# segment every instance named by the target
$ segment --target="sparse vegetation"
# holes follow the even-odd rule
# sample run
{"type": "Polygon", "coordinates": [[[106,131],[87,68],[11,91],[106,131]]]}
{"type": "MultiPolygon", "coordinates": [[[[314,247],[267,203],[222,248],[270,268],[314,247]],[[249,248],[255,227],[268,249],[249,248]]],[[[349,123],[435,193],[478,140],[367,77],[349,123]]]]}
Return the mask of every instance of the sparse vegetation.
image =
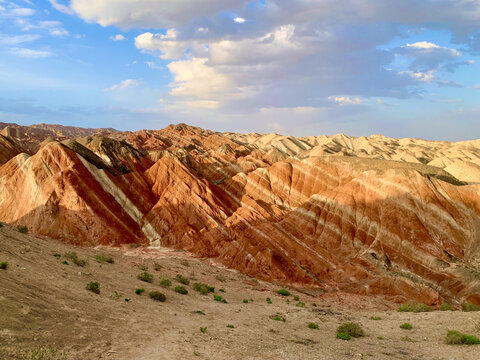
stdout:
{"type": "Polygon", "coordinates": [[[268,304],[272,304],[272,302],[270,298],[268,297],[267,296],[266,301],[268,304]]]}
{"type": "Polygon", "coordinates": [[[22,360],[66,360],[67,358],[65,353],[54,347],[50,346],[44,346],[37,349],[30,350],[22,360]]]}
{"type": "Polygon", "coordinates": [[[313,322],[309,322],[311,323],[308,323],[308,328],[313,329],[319,329],[319,325],[313,322]]]}
{"type": "Polygon", "coordinates": [[[200,310],[196,310],[196,311],[191,312],[197,314],[205,315],[205,313],[204,312],[200,310]]]}
{"type": "Polygon", "coordinates": [[[76,265],[82,267],[86,266],[87,265],[87,261],[84,259],[79,259],[77,253],[75,252],[68,252],[64,254],[64,257],[70,260],[76,265]]]}
{"type": "Polygon", "coordinates": [[[188,267],[190,266],[190,264],[187,260],[183,260],[179,263],[182,265],[188,267]]]}
{"type": "Polygon", "coordinates": [[[385,338],[381,336],[377,336],[377,339],[382,340],[385,338]]]}
{"type": "Polygon", "coordinates": [[[153,291],[149,293],[150,298],[151,298],[156,301],[163,302],[167,301],[166,300],[166,296],[164,294],[157,291],[153,291]]]}
{"type": "Polygon", "coordinates": [[[17,228],[17,229],[19,232],[25,234],[29,232],[27,231],[29,231],[27,226],[21,225],[20,224],[17,228]]]}
{"type": "Polygon", "coordinates": [[[135,291],[136,294],[139,295],[140,295],[145,292],[145,289],[141,288],[137,288],[135,291]]]}
{"type": "Polygon", "coordinates": [[[294,295],[294,299],[295,301],[299,301],[300,299],[301,298],[297,295],[294,295]]]}
{"type": "Polygon", "coordinates": [[[216,276],[216,280],[221,282],[225,282],[226,280],[226,279],[222,274],[221,276],[220,274],[216,276]]]}
{"type": "Polygon", "coordinates": [[[364,332],[360,324],[352,322],[348,322],[343,324],[338,327],[337,332],[338,333],[351,335],[349,336],[353,337],[360,337],[364,336],[364,332]]]}
{"type": "Polygon", "coordinates": [[[337,332],[336,337],[337,339],[346,340],[351,340],[351,336],[347,333],[343,333],[337,332]]]}
{"type": "Polygon", "coordinates": [[[100,294],[100,284],[97,282],[91,282],[87,284],[86,289],[96,294],[100,294]]]}
{"type": "Polygon", "coordinates": [[[193,286],[194,290],[204,295],[208,294],[208,293],[216,291],[215,290],[215,288],[206,284],[202,283],[194,283],[193,286]]]}
{"type": "Polygon", "coordinates": [[[480,305],[477,305],[469,303],[463,303],[462,306],[462,310],[465,312],[480,311],[480,305]]]}
{"type": "Polygon", "coordinates": [[[219,295],[215,295],[215,294],[213,295],[214,301],[225,303],[227,303],[226,299],[223,299],[223,297],[219,295]]]}
{"type": "Polygon", "coordinates": [[[372,316],[368,319],[373,320],[380,320],[383,318],[376,316],[372,316]]]}
{"type": "Polygon", "coordinates": [[[62,264],[64,265],[68,265],[68,262],[67,261],[63,261],[62,264]]]}
{"type": "Polygon", "coordinates": [[[227,326],[225,327],[230,328],[235,328],[235,326],[231,324],[227,324],[227,326]]]}
{"type": "Polygon", "coordinates": [[[165,287],[163,288],[167,288],[171,286],[171,280],[167,278],[163,278],[160,282],[160,286],[165,287]]]}
{"type": "Polygon", "coordinates": [[[250,301],[247,299],[243,299],[243,303],[247,303],[250,301]]]}
{"type": "Polygon", "coordinates": [[[95,256],[95,260],[99,263],[107,263],[112,264],[114,263],[114,259],[112,257],[105,254],[100,254],[95,256]]]}
{"type": "Polygon", "coordinates": [[[189,279],[185,277],[180,274],[177,274],[176,279],[179,282],[185,285],[189,285],[190,284],[190,280],[189,279]]]}
{"type": "Polygon", "coordinates": [[[440,311],[450,311],[452,310],[452,306],[451,305],[447,303],[443,303],[439,308],[440,311]]]}
{"type": "Polygon", "coordinates": [[[188,290],[183,286],[176,286],[174,290],[178,293],[184,295],[188,294],[188,290]]]}
{"type": "Polygon", "coordinates": [[[305,303],[301,302],[299,302],[295,305],[298,307],[300,307],[304,308],[305,307],[305,303]]]}
{"type": "Polygon", "coordinates": [[[61,254],[56,253],[52,255],[54,256],[54,257],[58,259],[61,257],[61,254]]]}
{"type": "Polygon", "coordinates": [[[420,303],[418,304],[403,304],[398,308],[398,312],[413,312],[417,313],[422,312],[429,312],[434,310],[429,306],[425,304],[420,303]]]}
{"type": "Polygon", "coordinates": [[[445,338],[445,343],[448,344],[462,344],[471,345],[480,344],[480,339],[472,335],[470,335],[464,334],[458,331],[453,330],[449,330],[445,338]]]}
{"type": "Polygon", "coordinates": [[[1,262],[0,265],[0,269],[5,270],[7,270],[8,266],[8,262],[1,262]]]}
{"type": "Polygon", "coordinates": [[[162,269],[162,265],[158,264],[159,263],[154,263],[154,270],[156,271],[160,271],[162,269]]]}
{"type": "Polygon", "coordinates": [[[144,265],[139,265],[138,268],[143,271],[148,271],[148,266],[144,265]]]}
{"type": "Polygon", "coordinates": [[[289,296],[290,294],[290,292],[288,290],[284,289],[280,289],[276,292],[280,295],[285,296],[289,296]]]}
{"type": "Polygon", "coordinates": [[[272,320],[285,322],[287,320],[283,317],[278,315],[273,315],[275,316],[271,316],[271,318],[272,320]]]}
{"type": "Polygon", "coordinates": [[[138,279],[145,282],[149,283],[153,283],[154,279],[154,276],[151,274],[147,272],[144,272],[137,275],[137,279],[138,279]]]}
{"type": "Polygon", "coordinates": [[[400,328],[403,329],[407,330],[411,330],[413,327],[410,323],[406,322],[408,323],[404,323],[400,325],[400,328]]]}
{"type": "Polygon", "coordinates": [[[219,292],[225,293],[225,291],[222,287],[221,289],[220,287],[219,292]]]}
{"type": "Polygon", "coordinates": [[[203,333],[206,333],[207,329],[207,327],[200,327],[200,331],[203,333]]]}
{"type": "Polygon", "coordinates": [[[0,223],[0,228],[2,228],[3,227],[3,223],[1,221],[0,223]]]}

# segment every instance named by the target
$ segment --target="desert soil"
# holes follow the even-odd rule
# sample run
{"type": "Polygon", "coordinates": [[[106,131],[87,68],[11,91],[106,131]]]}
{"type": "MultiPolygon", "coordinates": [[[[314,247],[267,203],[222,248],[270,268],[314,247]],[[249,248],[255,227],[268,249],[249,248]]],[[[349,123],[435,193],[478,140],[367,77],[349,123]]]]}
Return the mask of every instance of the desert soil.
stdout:
{"type": "Polygon", "coordinates": [[[480,346],[457,346],[444,344],[445,334],[450,328],[480,337],[480,313],[453,311],[422,313],[398,313],[397,306],[380,298],[338,293],[323,293],[301,288],[289,288],[291,295],[284,297],[275,292],[283,286],[259,281],[199,259],[190,258],[188,253],[163,249],[127,248],[88,248],[76,247],[50,239],[21,234],[13,227],[6,225],[0,229],[0,262],[7,261],[10,267],[0,271],[0,359],[29,359],[29,352],[47,345],[59,349],[66,359],[257,359],[437,359],[480,360],[480,346]],[[336,330],[340,323],[358,321],[363,327],[367,336],[346,341],[335,339],[336,330]],[[195,281],[215,286],[215,293],[224,297],[228,304],[213,301],[213,294],[201,295],[192,288],[195,281]],[[179,284],[174,278],[179,273],[191,279],[187,295],[178,294],[172,289],[179,284]],[[144,265],[154,277],[154,283],[142,282],[136,278],[144,265]],[[75,265],[63,254],[76,251],[79,258],[88,260],[85,267],[75,265]],[[154,302],[147,294],[154,290],[162,292],[167,296],[166,302],[154,302]],[[114,264],[98,263],[94,258],[98,253],[113,256],[114,264]],[[86,290],[86,284],[99,281],[101,291],[98,295],[86,290]],[[158,284],[165,277],[172,279],[172,286],[166,290],[158,284]],[[403,330],[398,326],[409,321],[413,326],[413,330],[403,330]],[[308,329],[308,322],[316,322],[320,329],[308,329]],[[293,295],[298,295],[305,306],[298,306],[293,295]],[[147,290],[141,295],[134,294],[137,287],[147,290]],[[163,266],[159,272],[154,270],[155,262],[163,266]],[[286,321],[271,320],[277,315],[286,321]],[[373,315],[382,320],[370,320],[373,315]],[[200,332],[200,327],[207,327],[205,332],[200,332]],[[266,302],[267,297],[271,298],[272,304],[266,302]]]}

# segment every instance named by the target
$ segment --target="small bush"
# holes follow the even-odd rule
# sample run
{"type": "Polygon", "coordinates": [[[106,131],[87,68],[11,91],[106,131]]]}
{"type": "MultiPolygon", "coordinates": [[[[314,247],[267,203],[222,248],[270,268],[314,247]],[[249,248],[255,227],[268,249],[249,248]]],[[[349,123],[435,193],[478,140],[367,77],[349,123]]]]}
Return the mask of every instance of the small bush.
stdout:
{"type": "Polygon", "coordinates": [[[403,323],[401,326],[400,324],[400,328],[408,330],[410,330],[414,327],[409,323],[403,323]]]}
{"type": "Polygon", "coordinates": [[[141,288],[137,288],[135,291],[136,294],[139,295],[140,295],[145,292],[145,289],[141,288]]]}
{"type": "Polygon", "coordinates": [[[5,270],[8,268],[8,262],[1,262],[0,265],[0,269],[5,270]]]}
{"type": "Polygon", "coordinates": [[[250,301],[247,299],[243,299],[243,303],[247,303],[250,301]]]}
{"type": "Polygon", "coordinates": [[[138,279],[145,282],[152,283],[153,283],[154,279],[154,277],[153,275],[148,273],[149,272],[144,272],[137,275],[137,279],[138,279]]]}
{"type": "Polygon", "coordinates": [[[156,271],[160,271],[162,269],[162,265],[158,264],[159,263],[154,263],[154,270],[156,271]]]}
{"type": "Polygon", "coordinates": [[[163,288],[167,288],[171,286],[171,280],[167,278],[163,278],[160,282],[160,286],[165,287],[163,288]]]}
{"type": "Polygon", "coordinates": [[[100,284],[97,282],[89,282],[91,283],[87,284],[86,289],[96,294],[100,294],[100,284]]]}
{"type": "Polygon", "coordinates": [[[28,233],[28,227],[23,225],[19,225],[17,228],[17,230],[21,233],[25,234],[28,233]]]}
{"type": "Polygon", "coordinates": [[[368,319],[373,320],[380,320],[383,318],[376,316],[372,316],[368,319]]]}
{"type": "Polygon", "coordinates": [[[301,298],[297,295],[294,295],[294,299],[295,301],[299,301],[300,299],[301,298]]]}
{"type": "Polygon", "coordinates": [[[22,357],[22,359],[27,360],[66,360],[67,358],[65,353],[52,346],[45,346],[40,348],[34,349],[29,351],[25,357],[22,357]]]}
{"type": "Polygon", "coordinates": [[[234,326],[235,325],[229,324],[225,327],[230,328],[234,328],[234,326]]]}
{"type": "Polygon", "coordinates": [[[112,264],[114,263],[114,259],[110,256],[104,254],[100,254],[95,256],[95,260],[100,263],[107,263],[112,264]]]}
{"type": "Polygon", "coordinates": [[[179,274],[177,274],[176,279],[179,282],[185,285],[189,285],[190,284],[190,280],[187,278],[179,274]]]}
{"type": "Polygon", "coordinates": [[[3,223],[1,221],[0,223],[0,228],[2,228],[3,227],[3,223]]]}
{"type": "Polygon", "coordinates": [[[315,323],[311,322],[309,323],[308,324],[308,328],[313,329],[319,329],[319,325],[315,323]]]}
{"type": "Polygon", "coordinates": [[[185,295],[188,294],[188,290],[183,286],[178,286],[174,289],[177,293],[185,295]]]}
{"type": "Polygon", "coordinates": [[[274,315],[276,316],[271,316],[271,318],[272,320],[285,322],[286,320],[286,319],[278,315],[274,315]]]}
{"type": "Polygon", "coordinates": [[[225,291],[222,287],[221,289],[220,287],[219,292],[225,293],[225,291]]]}
{"type": "Polygon", "coordinates": [[[295,305],[298,307],[300,307],[304,308],[305,307],[305,303],[301,302],[299,302],[295,305]]]}
{"type": "Polygon", "coordinates": [[[182,265],[188,267],[190,266],[190,264],[187,260],[183,260],[179,263],[182,265]]]}
{"type": "Polygon", "coordinates": [[[74,264],[78,266],[83,267],[87,265],[87,261],[83,259],[79,259],[77,253],[75,252],[68,252],[64,254],[64,257],[71,260],[74,264]]]}
{"type": "Polygon", "coordinates": [[[458,331],[453,330],[449,330],[446,335],[445,342],[447,344],[464,344],[469,345],[480,344],[480,339],[472,335],[463,334],[458,331]]]}
{"type": "Polygon", "coordinates": [[[480,311],[480,306],[478,305],[473,304],[469,303],[465,303],[463,304],[462,305],[462,310],[465,312],[480,311]]]}
{"type": "Polygon", "coordinates": [[[68,265],[68,262],[67,261],[63,261],[62,264],[64,265],[68,265]]]}
{"type": "Polygon", "coordinates": [[[281,289],[277,291],[278,294],[284,296],[289,296],[290,294],[291,293],[287,290],[285,289],[281,289]]]}
{"type": "Polygon", "coordinates": [[[149,293],[150,298],[151,298],[156,301],[163,302],[167,301],[166,300],[166,296],[164,294],[157,291],[153,291],[149,293]]]}
{"type": "Polygon", "coordinates": [[[439,308],[440,311],[451,311],[452,309],[452,308],[451,304],[445,303],[443,303],[439,308]]]}
{"type": "Polygon", "coordinates": [[[272,304],[272,302],[270,298],[268,297],[267,296],[266,301],[268,304],[272,304]]]}
{"type": "Polygon", "coordinates": [[[353,322],[349,322],[343,324],[338,327],[337,332],[338,333],[345,333],[351,336],[352,337],[360,337],[364,336],[364,332],[362,328],[359,324],[353,322]]]}
{"type": "Polygon", "coordinates": [[[139,265],[138,268],[143,271],[148,271],[148,266],[144,265],[139,265]]]}
{"type": "Polygon", "coordinates": [[[207,327],[200,327],[200,331],[203,333],[206,333],[207,329],[207,327]]]}
{"type": "Polygon", "coordinates": [[[206,284],[202,283],[194,283],[193,287],[195,291],[196,291],[204,295],[208,294],[208,293],[216,291],[215,290],[215,288],[206,284]]]}
{"type": "Polygon", "coordinates": [[[377,336],[377,339],[382,340],[385,338],[381,336],[377,336]]]}
{"type": "Polygon", "coordinates": [[[405,304],[401,305],[398,309],[398,312],[413,312],[417,313],[422,312],[429,312],[434,310],[429,306],[425,304],[419,303],[421,304],[405,304]]]}
{"type": "Polygon", "coordinates": [[[125,302],[129,302],[131,300],[129,298],[125,298],[124,300],[125,302]]]}
{"type": "Polygon", "coordinates": [[[196,311],[191,312],[197,314],[205,315],[205,313],[204,312],[200,310],[196,310],[196,311]]]}
{"type": "Polygon", "coordinates": [[[54,257],[58,259],[62,256],[61,255],[57,253],[56,253],[52,255],[54,256],[54,257]]]}
{"type": "Polygon", "coordinates": [[[214,301],[225,303],[227,303],[227,301],[226,300],[221,297],[223,296],[217,295],[213,294],[215,295],[213,295],[214,301]]]}
{"type": "Polygon", "coordinates": [[[347,333],[341,333],[337,332],[336,337],[337,339],[346,340],[351,340],[351,336],[347,333]]]}

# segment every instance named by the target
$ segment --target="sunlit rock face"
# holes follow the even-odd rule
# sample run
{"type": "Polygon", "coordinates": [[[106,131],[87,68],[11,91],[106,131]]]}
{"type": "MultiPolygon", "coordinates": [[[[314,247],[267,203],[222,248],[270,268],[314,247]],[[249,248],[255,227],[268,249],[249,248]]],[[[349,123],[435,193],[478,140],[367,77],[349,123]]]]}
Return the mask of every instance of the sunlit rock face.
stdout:
{"type": "Polygon", "coordinates": [[[184,249],[198,256],[212,258],[219,263],[257,278],[319,288],[328,291],[338,290],[369,295],[382,295],[397,301],[411,300],[434,304],[449,301],[480,303],[480,141],[454,143],[407,139],[391,139],[379,135],[357,138],[342,135],[299,138],[279,135],[219,133],[180,124],[154,131],[120,132],[110,129],[47,128],[5,126],[0,139],[0,216],[0,221],[25,225],[33,232],[79,245],[119,245],[133,243],[184,249]]]}

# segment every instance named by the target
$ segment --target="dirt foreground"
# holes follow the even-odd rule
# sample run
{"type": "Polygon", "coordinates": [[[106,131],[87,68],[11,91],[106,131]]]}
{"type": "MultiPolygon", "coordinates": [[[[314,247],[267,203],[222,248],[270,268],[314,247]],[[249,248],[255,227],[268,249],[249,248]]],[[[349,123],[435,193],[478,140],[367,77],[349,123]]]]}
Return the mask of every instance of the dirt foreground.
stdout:
{"type": "Polygon", "coordinates": [[[47,346],[58,350],[57,355],[41,359],[156,359],[353,359],[360,358],[383,359],[441,359],[480,360],[480,345],[462,346],[444,344],[446,330],[453,329],[480,337],[480,316],[479,312],[439,311],[424,313],[398,313],[397,306],[379,298],[337,293],[317,294],[308,290],[289,288],[290,296],[276,294],[281,285],[262,282],[175,251],[143,249],[79,248],[49,239],[22,234],[5,224],[0,230],[0,262],[8,262],[8,268],[0,271],[0,359],[33,359],[31,351],[47,346]],[[361,323],[366,336],[346,341],[335,339],[336,329],[340,324],[351,321],[361,323]],[[203,296],[192,288],[195,281],[215,286],[215,294],[223,297],[228,303],[214,301],[212,293],[203,296]],[[175,293],[174,287],[181,285],[175,278],[178,273],[190,279],[186,295],[175,293]],[[88,263],[84,267],[75,265],[64,253],[74,251],[88,263]],[[155,290],[165,293],[166,302],[154,302],[147,293],[155,290]],[[146,270],[155,277],[153,283],[141,282],[136,276],[146,270]],[[100,295],[87,291],[85,286],[91,282],[100,282],[100,295]],[[113,258],[114,264],[96,262],[95,255],[106,254],[113,258]],[[158,284],[162,278],[171,278],[172,285],[165,289],[158,284]],[[399,327],[407,321],[413,325],[413,330],[404,330],[399,327]],[[310,321],[319,324],[318,330],[307,327],[310,321]],[[139,296],[134,293],[137,288],[145,288],[145,292],[139,296]],[[155,270],[155,263],[161,265],[161,269],[155,270]],[[276,315],[281,321],[272,320],[276,315]]]}

